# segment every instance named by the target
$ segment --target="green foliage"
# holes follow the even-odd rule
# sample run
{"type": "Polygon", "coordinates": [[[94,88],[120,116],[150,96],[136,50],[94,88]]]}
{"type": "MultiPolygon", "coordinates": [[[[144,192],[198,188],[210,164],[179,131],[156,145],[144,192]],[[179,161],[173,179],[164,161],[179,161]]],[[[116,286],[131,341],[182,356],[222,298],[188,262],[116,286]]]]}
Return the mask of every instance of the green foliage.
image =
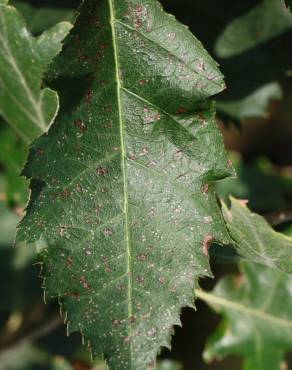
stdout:
{"type": "Polygon", "coordinates": [[[282,88],[280,84],[291,65],[289,55],[290,41],[285,39],[286,35],[291,33],[291,24],[292,16],[286,8],[282,0],[248,0],[242,1],[218,0],[182,0],[178,2],[174,0],[161,0],[168,10],[175,11],[179,19],[189,24],[191,29],[220,63],[221,70],[226,77],[227,90],[218,97],[218,108],[223,118],[228,117],[235,121],[239,121],[248,117],[261,116],[265,117],[268,112],[268,107],[271,99],[279,99],[282,88]],[[206,27],[207,23],[213,26],[206,27]]]}
{"type": "Polygon", "coordinates": [[[201,275],[210,275],[208,260],[208,246],[213,239],[223,242],[229,241],[211,183],[232,173],[214,118],[214,106],[205,100],[224,88],[222,77],[213,61],[197,40],[172,17],[165,13],[156,1],[144,1],[132,6],[126,13],[127,1],[104,1],[97,4],[86,0],[74,30],[67,41],[64,50],[51,68],[52,84],[57,87],[63,106],[56,123],[47,135],[34,142],[24,174],[32,180],[32,201],[18,233],[19,240],[39,242],[44,250],[46,295],[61,298],[64,311],[68,311],[69,331],[81,330],[95,357],[104,353],[112,369],[145,369],[155,358],[160,346],[168,346],[171,326],[179,323],[179,314],[181,306],[193,306],[195,279],[201,275]]]}
{"type": "Polygon", "coordinates": [[[43,74],[48,65],[54,57],[60,52],[61,46],[61,42],[72,26],[68,23],[60,23],[47,31],[37,38],[32,37],[26,27],[23,19],[19,12],[13,7],[7,5],[5,0],[0,6],[0,112],[7,122],[11,124],[21,137],[28,143],[47,130],[54,119],[58,106],[58,97],[56,93],[48,88],[42,89],[41,84],[43,74]]]}
{"type": "Polygon", "coordinates": [[[231,354],[242,355],[245,359],[244,370],[283,370],[284,354],[292,349],[291,292],[292,277],[288,275],[260,265],[246,263],[241,265],[242,276],[228,276],[222,279],[211,293],[198,292],[198,296],[204,300],[217,311],[223,314],[224,320],[210,339],[205,352],[205,358],[209,361],[214,357],[221,358],[231,354]]]}
{"type": "Polygon", "coordinates": [[[231,208],[229,209],[223,204],[223,211],[226,222],[231,235],[235,242],[235,246],[240,254],[251,261],[262,263],[270,267],[278,269],[285,272],[292,273],[292,239],[280,233],[275,232],[264,218],[256,214],[249,211],[244,201],[241,201],[231,198],[231,208]]]}
{"type": "Polygon", "coordinates": [[[221,0],[161,0],[166,8],[187,24],[208,50],[186,28],[163,10],[157,0],[85,0],[74,28],[62,46],[62,40],[68,34],[80,0],[12,0],[0,1],[0,140],[0,370],[108,370],[125,370],[240,369],[242,356],[245,370],[281,370],[287,367],[283,355],[292,350],[291,325],[291,276],[284,273],[292,271],[292,189],[291,154],[285,144],[291,142],[291,91],[288,78],[292,64],[290,53],[292,16],[282,0],[221,0]],[[194,306],[195,295],[223,315],[223,321],[211,337],[205,353],[206,361],[237,355],[218,363],[202,364],[201,349],[218,321],[208,307],[198,302],[196,314],[187,309],[182,311],[183,329],[175,330],[171,354],[159,347],[169,347],[174,324],[180,324],[181,307],[194,306]],[[231,118],[242,122],[242,132],[224,129],[227,146],[242,153],[232,153],[237,179],[226,155],[216,123],[213,96],[220,93],[217,106],[224,124],[231,118]],[[41,265],[45,298],[58,298],[64,316],[59,318],[59,306],[54,300],[45,305],[35,262],[41,265]],[[25,217],[18,229],[18,239],[15,244],[15,230],[28,198],[28,183],[32,190],[25,217]],[[228,85],[226,92],[222,74],[208,52],[219,61],[228,85]],[[213,275],[217,278],[227,274],[219,283],[199,278],[213,275]],[[241,265],[239,275],[231,275],[241,259],[248,260],[241,265]],[[251,212],[243,201],[230,199],[230,195],[249,201],[251,212]],[[215,286],[213,293],[196,288],[215,286]],[[271,136],[258,134],[270,128],[271,136]],[[265,117],[261,120],[245,120],[256,116],[265,117]],[[67,323],[67,339],[62,322],[67,323]],[[22,171],[28,179],[18,176],[22,171]],[[222,207],[218,197],[227,204],[222,207]]]}
{"type": "Polygon", "coordinates": [[[217,39],[215,48],[216,52],[219,57],[228,58],[235,56],[271,39],[276,37],[292,28],[292,15],[284,5],[284,0],[261,0],[258,5],[256,5],[242,16],[232,20],[217,39]]]}
{"type": "Polygon", "coordinates": [[[24,165],[24,162],[28,152],[28,146],[22,139],[5,124],[1,122],[2,126],[0,129],[0,145],[1,149],[0,156],[0,163],[5,170],[5,175],[4,179],[5,183],[5,198],[8,203],[18,204],[24,206],[26,203],[28,196],[28,182],[24,178],[19,176],[24,165]]]}
{"type": "Polygon", "coordinates": [[[74,20],[74,13],[72,9],[64,8],[57,8],[45,6],[42,6],[42,4],[38,4],[38,6],[33,6],[24,2],[19,1],[15,0],[16,1],[10,1],[10,4],[14,6],[23,16],[25,19],[30,31],[34,34],[39,34],[58,23],[66,21],[72,23],[74,20]]]}

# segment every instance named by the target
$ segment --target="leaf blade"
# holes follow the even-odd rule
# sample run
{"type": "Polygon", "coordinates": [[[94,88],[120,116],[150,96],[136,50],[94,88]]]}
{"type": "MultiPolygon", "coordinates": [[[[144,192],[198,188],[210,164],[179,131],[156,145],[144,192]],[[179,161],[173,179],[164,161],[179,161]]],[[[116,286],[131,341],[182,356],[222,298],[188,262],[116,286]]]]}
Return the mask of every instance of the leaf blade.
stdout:
{"type": "Polygon", "coordinates": [[[216,357],[223,357],[233,354],[243,356],[245,360],[244,370],[282,369],[284,353],[291,350],[292,341],[291,334],[292,321],[290,315],[291,309],[289,287],[291,283],[291,276],[264,266],[244,262],[241,266],[242,277],[228,276],[219,281],[212,293],[198,292],[198,296],[208,303],[211,307],[223,314],[224,318],[217,330],[209,340],[205,353],[205,357],[208,362],[216,357]],[[285,304],[283,304],[283,297],[285,297],[285,304]]]}
{"type": "Polygon", "coordinates": [[[41,79],[45,69],[52,59],[61,49],[61,42],[68,33],[71,28],[71,24],[67,22],[62,22],[44,33],[37,38],[32,37],[27,30],[23,19],[16,9],[4,3],[0,8],[0,42],[1,46],[0,59],[1,70],[0,77],[0,110],[1,114],[5,119],[21,136],[24,140],[28,143],[47,130],[55,117],[58,106],[58,97],[56,93],[48,89],[41,89],[41,79]]]}
{"type": "Polygon", "coordinates": [[[51,72],[53,84],[58,87],[62,104],[58,119],[47,135],[38,139],[33,146],[25,170],[26,176],[32,178],[33,196],[26,216],[19,230],[19,239],[38,240],[43,246],[45,263],[46,289],[51,297],[61,296],[70,321],[69,331],[81,330],[96,356],[104,354],[112,368],[127,369],[143,369],[153,361],[160,346],[168,346],[172,325],[179,324],[180,306],[193,306],[193,290],[197,276],[210,274],[208,259],[208,243],[214,238],[224,242],[229,240],[216,199],[212,182],[229,175],[231,171],[215,120],[215,104],[204,99],[223,89],[222,76],[198,41],[166,14],[155,0],[138,2],[128,10],[128,1],[111,2],[105,0],[97,4],[92,1],[85,2],[75,29],[69,37],[63,53],[57,58],[51,72]],[[168,51],[157,42],[161,34],[170,38],[168,51]],[[177,58],[177,46],[184,51],[191,41],[195,45],[177,58]],[[175,38],[171,32],[174,23],[177,31],[175,38]],[[172,74],[177,66],[180,78],[172,74]],[[97,319],[101,311],[105,320],[97,319]],[[132,22],[132,27],[120,23],[132,22]],[[184,248],[176,248],[182,241],[184,248]],[[184,44],[185,34],[188,41],[184,44]]]}
{"type": "Polygon", "coordinates": [[[231,198],[231,206],[230,210],[223,204],[223,213],[230,233],[235,242],[235,247],[241,255],[251,261],[263,264],[270,267],[276,268],[283,272],[292,273],[292,238],[286,236],[273,230],[266,220],[261,216],[251,212],[247,207],[244,201],[236,200],[235,198],[231,198]]]}

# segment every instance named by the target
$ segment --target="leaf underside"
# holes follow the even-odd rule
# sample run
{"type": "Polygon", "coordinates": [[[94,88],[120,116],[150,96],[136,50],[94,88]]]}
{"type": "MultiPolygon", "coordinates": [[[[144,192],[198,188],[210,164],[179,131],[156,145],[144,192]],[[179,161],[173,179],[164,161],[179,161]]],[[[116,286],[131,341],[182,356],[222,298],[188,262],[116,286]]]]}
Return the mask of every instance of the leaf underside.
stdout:
{"type": "Polygon", "coordinates": [[[111,368],[120,370],[145,369],[155,358],[160,346],[169,346],[171,327],[178,323],[181,306],[193,306],[195,281],[199,276],[211,274],[208,261],[208,247],[213,238],[223,243],[229,240],[215,195],[212,183],[232,173],[214,117],[214,104],[205,100],[224,89],[224,83],[215,63],[191,33],[171,16],[165,13],[157,1],[151,0],[84,1],[74,30],[67,40],[63,51],[48,74],[52,85],[60,94],[61,107],[57,120],[48,133],[34,143],[24,172],[27,177],[32,178],[32,197],[27,213],[18,231],[18,239],[38,242],[43,251],[45,286],[48,297],[59,297],[68,316],[69,332],[81,330],[94,356],[104,354],[111,368]]]}
{"type": "Polygon", "coordinates": [[[233,354],[244,356],[244,370],[280,370],[286,367],[284,360],[284,354],[292,349],[291,292],[292,276],[257,264],[245,263],[241,265],[242,276],[227,276],[219,282],[212,293],[202,293],[202,298],[218,311],[224,315],[224,320],[210,339],[205,354],[205,359],[210,360],[216,357],[221,358],[233,354]]]}
{"type": "Polygon", "coordinates": [[[62,22],[53,27],[36,38],[31,35],[27,29],[23,18],[19,12],[13,7],[6,5],[7,1],[2,1],[0,4],[0,113],[4,118],[18,133],[28,144],[38,136],[47,131],[55,116],[58,108],[58,95],[53,91],[47,88],[42,89],[41,84],[43,74],[51,60],[61,51],[61,42],[68,33],[72,25],[67,22],[62,22]]]}

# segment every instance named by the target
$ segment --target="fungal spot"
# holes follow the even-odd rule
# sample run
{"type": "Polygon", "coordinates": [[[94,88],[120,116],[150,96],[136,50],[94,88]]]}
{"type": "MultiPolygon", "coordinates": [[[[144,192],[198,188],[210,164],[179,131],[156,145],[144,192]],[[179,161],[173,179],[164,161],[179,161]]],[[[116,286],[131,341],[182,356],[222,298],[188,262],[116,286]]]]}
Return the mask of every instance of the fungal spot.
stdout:
{"type": "Polygon", "coordinates": [[[109,121],[105,124],[105,128],[112,128],[113,126],[112,121],[109,121]]]}
{"type": "Polygon", "coordinates": [[[125,290],[126,288],[126,286],[122,284],[118,284],[120,285],[117,285],[117,289],[120,290],[125,290]]]}
{"type": "Polygon", "coordinates": [[[109,172],[108,168],[104,167],[99,167],[95,169],[97,170],[96,171],[97,175],[105,177],[103,176],[106,176],[109,172]]]}
{"type": "Polygon", "coordinates": [[[112,106],[110,105],[106,105],[104,108],[106,112],[112,112],[112,106]]]}
{"type": "Polygon", "coordinates": [[[211,224],[213,220],[211,216],[206,216],[203,218],[204,222],[204,223],[209,224],[211,224]]]}
{"type": "Polygon", "coordinates": [[[115,319],[112,321],[112,324],[116,326],[121,324],[123,322],[121,320],[115,319]]]}
{"type": "Polygon", "coordinates": [[[112,228],[107,228],[104,230],[104,234],[107,236],[112,236],[114,233],[112,228]]]}
{"type": "Polygon", "coordinates": [[[138,278],[137,279],[140,284],[143,284],[145,282],[145,278],[142,276],[138,276],[138,278]]]}
{"type": "Polygon", "coordinates": [[[168,35],[168,36],[171,40],[175,40],[176,36],[176,33],[174,32],[170,32],[168,35]]]}
{"type": "Polygon", "coordinates": [[[140,81],[139,79],[139,84],[140,86],[144,86],[145,84],[149,82],[149,80],[147,79],[141,79],[140,81]]]}
{"type": "Polygon", "coordinates": [[[145,261],[147,258],[148,257],[144,254],[140,254],[137,259],[140,261],[145,261]]]}
{"type": "Polygon", "coordinates": [[[43,228],[44,224],[44,221],[42,220],[38,220],[36,223],[37,227],[39,228],[43,228]]]}
{"type": "Polygon", "coordinates": [[[164,285],[166,281],[164,277],[159,277],[159,281],[161,285],[164,285]]]}
{"type": "Polygon", "coordinates": [[[84,133],[85,132],[87,128],[85,123],[80,119],[76,120],[74,122],[75,127],[82,133],[84,133]]]}
{"type": "Polygon", "coordinates": [[[60,227],[60,229],[59,233],[61,237],[63,237],[65,233],[66,229],[65,227],[60,227]]]}
{"type": "Polygon", "coordinates": [[[231,160],[229,158],[227,161],[227,166],[230,168],[232,168],[233,164],[231,160]]]}
{"type": "Polygon", "coordinates": [[[125,336],[127,337],[124,337],[124,343],[129,343],[131,339],[129,336],[125,336]]]}
{"type": "Polygon", "coordinates": [[[156,330],[157,329],[153,328],[147,332],[148,337],[149,336],[153,336],[151,337],[155,336],[156,332],[156,330]]]}
{"type": "Polygon", "coordinates": [[[41,148],[37,148],[36,151],[37,155],[41,156],[42,155],[44,154],[44,150],[41,148]]]}
{"type": "Polygon", "coordinates": [[[205,71],[206,67],[205,69],[205,64],[203,60],[199,59],[197,62],[197,69],[200,71],[205,71]]]}
{"type": "Polygon", "coordinates": [[[176,112],[176,114],[182,114],[186,112],[186,108],[181,106],[181,107],[178,108],[176,112]]]}
{"type": "Polygon", "coordinates": [[[209,184],[204,184],[203,188],[202,189],[202,193],[204,194],[208,194],[209,190],[209,184]]]}
{"type": "Polygon", "coordinates": [[[171,293],[176,293],[177,287],[175,286],[173,286],[170,290],[171,293]]]}
{"type": "Polygon", "coordinates": [[[157,165],[157,162],[154,160],[150,160],[147,164],[148,167],[153,167],[157,165]]]}
{"type": "Polygon", "coordinates": [[[82,189],[81,185],[77,184],[76,188],[77,192],[82,193],[83,193],[83,187],[82,189]]]}
{"type": "Polygon", "coordinates": [[[209,254],[209,249],[213,240],[214,240],[214,237],[210,235],[206,235],[203,241],[203,252],[205,256],[208,256],[209,254]]]}
{"type": "Polygon", "coordinates": [[[132,323],[136,321],[136,316],[132,315],[131,317],[130,315],[130,322],[132,323]]]}
{"type": "Polygon", "coordinates": [[[84,253],[85,253],[86,256],[91,256],[92,255],[92,251],[88,249],[86,249],[84,253]]]}
{"type": "Polygon", "coordinates": [[[101,210],[101,206],[99,205],[98,204],[95,208],[95,212],[98,214],[99,214],[101,210]]]}
{"type": "Polygon", "coordinates": [[[149,153],[149,148],[147,146],[143,146],[142,151],[140,154],[142,156],[150,154],[149,153]]]}
{"type": "Polygon", "coordinates": [[[85,276],[81,276],[80,280],[79,280],[82,285],[85,289],[89,289],[91,288],[85,276]]]}
{"type": "Polygon", "coordinates": [[[66,264],[67,268],[71,268],[73,263],[73,259],[72,256],[69,256],[67,259],[66,264]]]}
{"type": "Polygon", "coordinates": [[[60,194],[61,197],[63,198],[67,197],[71,195],[71,191],[67,188],[65,188],[60,194]]]}
{"type": "Polygon", "coordinates": [[[100,192],[101,190],[101,193],[105,193],[109,192],[109,189],[106,187],[102,187],[104,188],[101,188],[100,192]]]}

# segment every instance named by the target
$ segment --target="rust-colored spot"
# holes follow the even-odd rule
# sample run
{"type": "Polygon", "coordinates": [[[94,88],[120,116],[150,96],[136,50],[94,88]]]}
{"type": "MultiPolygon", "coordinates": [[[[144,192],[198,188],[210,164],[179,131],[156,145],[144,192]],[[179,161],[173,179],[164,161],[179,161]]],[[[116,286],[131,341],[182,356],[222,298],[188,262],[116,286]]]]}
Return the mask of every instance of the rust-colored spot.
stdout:
{"type": "Polygon", "coordinates": [[[186,108],[181,106],[181,107],[178,108],[176,112],[176,114],[182,114],[186,112],[186,108]]]}
{"type": "Polygon", "coordinates": [[[61,197],[64,198],[70,196],[71,194],[70,190],[67,188],[65,188],[60,194],[61,197]]]}
{"type": "Polygon", "coordinates": [[[203,252],[205,256],[209,256],[209,249],[213,240],[214,240],[214,237],[210,235],[206,235],[203,242],[203,252]]]}
{"type": "Polygon", "coordinates": [[[41,148],[37,148],[36,151],[37,155],[41,156],[42,155],[44,154],[44,150],[41,148]]]}
{"type": "Polygon", "coordinates": [[[73,259],[72,256],[69,256],[67,259],[66,264],[67,268],[71,268],[73,263],[73,259]]]}
{"type": "Polygon", "coordinates": [[[74,122],[75,127],[82,133],[84,133],[85,132],[87,128],[85,123],[80,119],[76,120],[74,122]]]}
{"type": "Polygon", "coordinates": [[[89,89],[86,93],[85,100],[87,104],[90,104],[93,96],[94,94],[92,89],[89,89]]]}
{"type": "Polygon", "coordinates": [[[208,184],[204,184],[203,188],[202,189],[203,194],[208,194],[209,190],[209,185],[208,184]]]}
{"type": "Polygon", "coordinates": [[[80,277],[79,281],[83,286],[85,289],[90,289],[91,287],[87,280],[85,276],[81,276],[81,279],[80,277]]]}
{"type": "Polygon", "coordinates": [[[231,160],[229,158],[227,161],[227,166],[230,168],[232,168],[233,164],[231,160]]]}
{"type": "Polygon", "coordinates": [[[104,167],[99,167],[95,169],[97,170],[96,171],[97,175],[105,177],[103,176],[106,176],[109,172],[108,168],[104,167]]]}

